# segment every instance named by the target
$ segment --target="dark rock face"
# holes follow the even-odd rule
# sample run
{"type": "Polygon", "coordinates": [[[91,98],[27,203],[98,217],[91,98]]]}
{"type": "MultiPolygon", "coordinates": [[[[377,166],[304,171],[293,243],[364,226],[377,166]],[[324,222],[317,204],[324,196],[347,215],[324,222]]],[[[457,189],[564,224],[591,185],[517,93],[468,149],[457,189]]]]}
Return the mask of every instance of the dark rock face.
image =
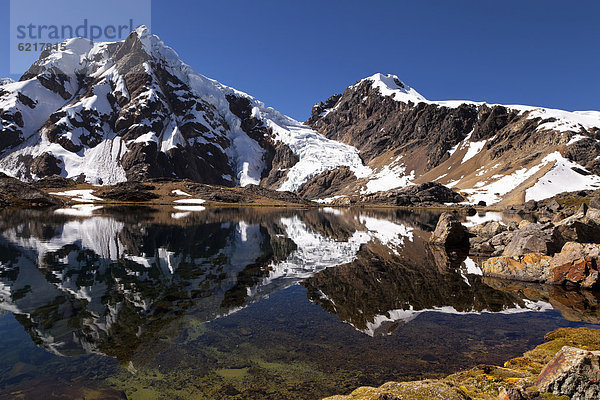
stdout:
{"type": "Polygon", "coordinates": [[[422,147],[427,149],[427,159],[424,167],[428,169],[435,167],[447,157],[447,152],[457,143],[464,139],[477,120],[477,108],[465,105],[453,111],[424,103],[408,104],[398,102],[389,97],[381,97],[371,86],[370,82],[364,82],[355,88],[348,88],[342,96],[337,95],[327,100],[324,104],[337,106],[335,110],[323,115],[323,106],[314,107],[307,124],[329,138],[358,147],[362,158],[368,163],[384,150],[402,148],[408,150],[422,147]]]}
{"type": "Polygon", "coordinates": [[[58,175],[62,172],[62,168],[58,166],[63,163],[50,154],[48,153],[43,153],[43,154],[33,159],[31,166],[31,173],[41,178],[46,177],[53,175],[58,175]]]}
{"type": "Polygon", "coordinates": [[[546,366],[538,377],[536,384],[541,392],[548,392],[558,396],[565,395],[574,400],[584,400],[600,398],[600,352],[596,351],[593,352],[568,346],[564,346],[555,356],[551,362],[546,366]]]}
{"type": "Polygon", "coordinates": [[[57,175],[51,175],[38,180],[31,183],[33,186],[39,189],[58,188],[69,188],[77,185],[74,180],[64,178],[57,175]]]}
{"type": "Polygon", "coordinates": [[[100,198],[124,202],[143,202],[159,198],[159,196],[151,192],[155,187],[151,185],[143,184],[135,182],[125,182],[110,186],[104,187],[94,193],[100,198]]]}
{"type": "MultiPolygon", "coordinates": [[[[491,151],[492,159],[496,159],[510,152],[518,150],[524,160],[539,153],[539,142],[543,138],[544,143],[557,145],[560,141],[560,134],[556,132],[536,132],[540,119],[527,119],[527,116],[501,106],[463,104],[456,108],[451,108],[425,103],[399,102],[388,96],[381,96],[378,90],[374,89],[369,81],[364,81],[359,84],[348,88],[341,96],[337,95],[314,107],[307,124],[327,137],[357,147],[362,157],[367,163],[386,151],[392,151],[396,155],[404,155],[407,162],[418,175],[437,166],[449,157],[448,151],[471,133],[471,141],[489,140],[485,147],[491,151]],[[324,113],[327,108],[330,112],[324,113]]],[[[593,152],[590,158],[595,157],[597,153],[593,152]]]]}
{"type": "Polygon", "coordinates": [[[344,166],[331,171],[327,171],[315,177],[307,182],[300,191],[299,195],[308,199],[316,199],[320,197],[327,197],[332,196],[344,188],[344,186],[354,183],[356,181],[356,177],[349,167],[344,166]]]}
{"type": "Polygon", "coordinates": [[[272,135],[272,131],[260,120],[252,115],[252,106],[249,99],[245,97],[241,97],[230,95],[226,96],[229,105],[230,111],[240,119],[241,123],[240,128],[251,138],[257,142],[266,152],[264,159],[266,165],[262,175],[261,185],[271,189],[276,189],[287,175],[287,171],[297,163],[299,159],[291,150],[288,146],[283,143],[273,140],[272,135]]]}
{"type": "Polygon", "coordinates": [[[431,237],[430,242],[450,248],[469,248],[469,235],[468,230],[459,222],[457,213],[451,213],[445,212],[440,217],[436,228],[431,237]]]}

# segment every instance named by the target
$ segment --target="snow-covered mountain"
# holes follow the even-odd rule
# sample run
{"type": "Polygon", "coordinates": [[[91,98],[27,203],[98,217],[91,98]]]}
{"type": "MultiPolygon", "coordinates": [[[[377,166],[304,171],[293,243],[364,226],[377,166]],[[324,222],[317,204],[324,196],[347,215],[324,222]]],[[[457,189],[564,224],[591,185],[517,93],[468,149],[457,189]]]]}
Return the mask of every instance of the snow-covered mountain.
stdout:
{"type": "Polygon", "coordinates": [[[344,92],[314,106],[307,124],[326,137],[355,147],[366,164],[373,171],[370,179],[361,179],[340,169],[315,178],[304,187],[304,192],[312,192],[311,185],[322,186],[322,180],[329,180],[329,189],[320,191],[324,197],[370,192],[429,181],[436,181],[458,190],[471,202],[485,201],[489,204],[503,200],[518,202],[543,199],[564,191],[600,188],[600,111],[578,111],[574,112],[519,105],[498,105],[469,101],[430,101],[393,75],[375,74],[347,88],[344,92]]]}
{"type": "Polygon", "coordinates": [[[283,190],[297,190],[305,181],[319,173],[344,165],[362,176],[364,168],[356,150],[350,146],[327,139],[306,126],[273,110],[250,96],[198,74],[180,60],[177,54],[144,27],[140,27],[121,43],[94,43],[82,38],[68,40],[64,51],[47,52],[16,82],[3,85],[0,91],[0,170],[25,180],[56,174],[89,182],[109,184],[127,180],[161,177],[187,178],[200,182],[230,186],[262,183],[266,186],[283,190]]]}
{"type": "Polygon", "coordinates": [[[24,180],[32,180],[55,174],[100,185],[157,177],[187,178],[198,182],[228,186],[258,184],[271,189],[296,191],[310,199],[325,202],[351,195],[365,195],[433,180],[462,192],[470,203],[541,199],[566,190],[600,188],[600,111],[572,112],[516,105],[506,106],[466,101],[430,101],[392,75],[374,74],[314,107],[310,119],[303,125],[246,94],[198,74],[158,38],[141,26],[120,43],[94,43],[82,38],[67,40],[64,50],[45,51],[18,82],[6,81],[0,87],[0,171],[24,180]]]}

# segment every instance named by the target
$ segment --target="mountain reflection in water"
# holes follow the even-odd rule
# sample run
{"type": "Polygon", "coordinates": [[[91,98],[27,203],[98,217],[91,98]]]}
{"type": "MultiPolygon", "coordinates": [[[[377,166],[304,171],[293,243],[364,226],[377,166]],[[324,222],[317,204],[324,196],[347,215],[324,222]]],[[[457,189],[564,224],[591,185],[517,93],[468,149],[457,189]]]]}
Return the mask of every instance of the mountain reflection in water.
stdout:
{"type": "MultiPolygon", "coordinates": [[[[344,324],[338,324],[301,303],[296,284],[300,283],[308,300],[359,332],[363,341],[390,335],[427,311],[455,314],[549,312],[553,317],[548,329],[572,321],[598,324],[598,295],[557,288],[494,280],[479,276],[475,262],[463,255],[428,246],[427,239],[437,220],[438,214],[387,210],[293,209],[204,209],[183,213],[170,209],[101,208],[89,213],[16,211],[4,212],[0,217],[0,309],[10,312],[37,346],[59,356],[109,356],[119,361],[110,374],[134,373],[155,361],[158,354],[182,339],[185,350],[178,363],[206,363],[195,367],[205,375],[218,374],[220,388],[180,388],[186,394],[239,398],[259,380],[249,361],[240,363],[214,353],[223,352],[201,325],[213,321],[216,329],[236,329],[235,314],[248,308],[249,317],[258,320],[265,315],[248,307],[256,303],[271,304],[269,312],[280,313],[279,307],[287,307],[288,313],[305,311],[319,316],[315,321],[327,321],[331,335],[349,336],[344,324]],[[203,343],[202,355],[193,353],[186,345],[193,340],[203,343]],[[296,300],[274,302],[274,296],[287,293],[296,300]],[[215,347],[209,357],[206,349],[215,347]]],[[[246,394],[252,398],[275,398],[283,393],[291,398],[314,398],[335,391],[334,386],[309,375],[292,385],[300,392],[272,389],[262,394],[246,394]]],[[[36,373],[14,374],[15,366],[24,360],[5,360],[11,367],[0,381],[0,389],[37,379],[36,373]]],[[[303,326],[295,341],[313,340],[322,327],[315,323],[303,326]]],[[[336,390],[369,382],[369,369],[336,390]]],[[[113,382],[110,386],[127,392],[128,397],[136,398],[137,388],[120,387],[113,382]]],[[[406,376],[422,376],[428,365],[406,372],[406,376]]],[[[164,360],[160,372],[166,376],[181,366],[175,363],[165,371],[164,360]]],[[[371,371],[373,376],[388,376],[395,371],[371,371]]],[[[288,329],[276,319],[271,330],[288,329]]],[[[267,338],[271,329],[266,321],[261,335],[267,338]]],[[[244,344],[245,328],[241,328],[239,347],[244,344]]],[[[91,377],[95,379],[111,381],[109,376],[91,377]]],[[[530,333],[540,339],[545,332],[530,333]]]]}

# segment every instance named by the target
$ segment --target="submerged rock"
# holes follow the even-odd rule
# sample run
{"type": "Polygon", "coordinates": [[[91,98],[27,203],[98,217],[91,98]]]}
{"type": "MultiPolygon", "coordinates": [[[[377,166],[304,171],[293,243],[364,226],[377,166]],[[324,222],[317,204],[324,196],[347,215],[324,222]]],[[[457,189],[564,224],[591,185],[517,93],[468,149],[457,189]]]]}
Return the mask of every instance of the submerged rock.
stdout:
{"type": "Polygon", "coordinates": [[[600,348],[600,330],[585,328],[561,328],[545,335],[546,342],[527,352],[522,356],[507,361],[503,367],[487,365],[483,365],[451,375],[443,379],[399,383],[389,382],[377,388],[362,387],[346,396],[333,396],[325,400],[435,399],[527,400],[562,399],[563,394],[574,400],[598,399],[600,395],[598,390],[599,368],[600,348]],[[572,346],[586,346],[590,351],[576,348],[572,346]]]}
{"type": "Polygon", "coordinates": [[[547,392],[557,395],[564,395],[568,396],[573,400],[579,400],[596,399],[600,398],[600,351],[589,351],[568,346],[564,346],[546,366],[538,377],[536,384],[541,392],[547,392]]]}
{"type": "Polygon", "coordinates": [[[445,212],[441,214],[434,232],[430,240],[431,243],[444,246],[448,248],[469,248],[469,231],[461,223],[458,219],[458,213],[453,213],[445,212]]]}

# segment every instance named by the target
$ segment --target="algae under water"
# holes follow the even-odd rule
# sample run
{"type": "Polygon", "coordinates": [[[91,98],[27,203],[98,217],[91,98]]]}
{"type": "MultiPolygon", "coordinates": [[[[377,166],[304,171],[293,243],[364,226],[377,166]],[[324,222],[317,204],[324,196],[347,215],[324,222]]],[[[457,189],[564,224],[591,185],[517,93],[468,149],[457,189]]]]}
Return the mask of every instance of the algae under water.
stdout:
{"type": "Polygon", "coordinates": [[[316,399],[387,381],[437,377],[482,363],[501,363],[541,343],[545,333],[558,327],[599,324],[598,294],[489,279],[479,275],[473,261],[463,255],[428,246],[427,237],[438,219],[435,213],[391,210],[315,209],[213,209],[184,213],[165,208],[102,208],[86,215],[10,210],[0,216],[0,398],[203,399],[316,399]]]}

